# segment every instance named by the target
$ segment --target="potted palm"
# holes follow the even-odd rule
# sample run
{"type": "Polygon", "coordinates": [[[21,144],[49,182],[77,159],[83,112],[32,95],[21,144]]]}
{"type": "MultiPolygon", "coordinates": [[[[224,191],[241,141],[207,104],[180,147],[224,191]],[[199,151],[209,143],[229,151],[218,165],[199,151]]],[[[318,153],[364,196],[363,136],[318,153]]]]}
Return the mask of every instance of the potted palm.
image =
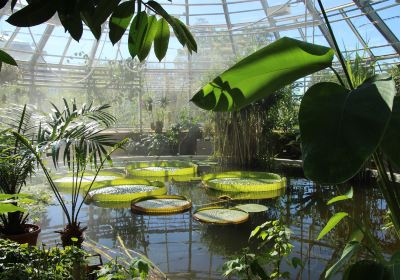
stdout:
{"type": "Polygon", "coordinates": [[[0,132],[0,198],[6,199],[1,205],[2,211],[0,211],[0,236],[22,243],[28,243],[32,245],[36,244],[37,238],[40,231],[40,226],[27,223],[28,215],[24,209],[17,205],[21,202],[19,199],[22,195],[20,194],[21,188],[25,185],[28,178],[34,173],[35,164],[35,159],[30,152],[19,140],[14,138],[10,130],[13,128],[19,133],[24,135],[32,139],[34,137],[30,133],[32,128],[31,121],[31,115],[26,106],[21,109],[16,107],[12,109],[14,117],[17,114],[17,118],[10,118],[3,120],[9,128],[0,132]]]}
{"type": "Polygon", "coordinates": [[[102,133],[104,129],[115,123],[115,118],[106,110],[111,106],[107,105],[98,106],[88,105],[83,105],[79,108],[74,99],[70,105],[64,98],[64,107],[60,109],[53,104],[53,114],[50,115],[50,119],[39,126],[38,135],[42,135],[40,141],[33,142],[17,131],[13,131],[14,138],[21,143],[30,153],[35,159],[43,171],[54,194],[63,211],[67,221],[64,229],[59,231],[63,246],[75,245],[80,246],[84,239],[84,232],[87,228],[82,226],[78,220],[79,213],[84,202],[98,174],[106,162],[111,161],[110,154],[120,147],[127,141],[117,142],[110,136],[102,133]],[[59,160],[62,159],[64,163],[72,172],[73,180],[71,191],[71,203],[67,204],[60,192],[43,160],[42,156],[47,150],[51,150],[51,156],[55,167],[57,168],[59,164],[59,160]],[[94,168],[94,175],[91,184],[87,187],[82,199],[78,199],[83,190],[82,185],[82,179],[88,167],[94,168]],[[107,151],[106,147],[113,147],[111,151],[107,151]]]}

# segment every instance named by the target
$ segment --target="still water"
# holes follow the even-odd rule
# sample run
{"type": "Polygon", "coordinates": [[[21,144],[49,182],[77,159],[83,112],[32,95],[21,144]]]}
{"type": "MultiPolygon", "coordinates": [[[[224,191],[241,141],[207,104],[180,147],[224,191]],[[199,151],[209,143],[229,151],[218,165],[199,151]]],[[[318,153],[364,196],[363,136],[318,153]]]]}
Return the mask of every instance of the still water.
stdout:
{"type": "MultiPolygon", "coordinates": [[[[352,227],[351,223],[344,223],[320,241],[316,241],[319,232],[333,214],[342,211],[346,211],[359,221],[365,221],[379,239],[386,253],[390,254],[400,248],[400,244],[396,243],[393,234],[381,230],[386,212],[386,205],[379,192],[374,186],[362,186],[354,187],[354,198],[350,201],[346,201],[327,207],[326,202],[334,196],[347,191],[350,186],[341,186],[321,187],[303,178],[287,176],[287,188],[283,194],[273,198],[231,201],[219,205],[233,206],[238,203],[258,203],[268,207],[268,212],[252,214],[249,221],[241,225],[229,226],[210,225],[202,224],[192,219],[192,212],[203,205],[216,201],[220,193],[215,193],[205,188],[200,181],[183,182],[167,181],[168,194],[178,194],[186,196],[191,199],[194,207],[192,211],[180,214],[164,216],[151,216],[134,214],[128,209],[117,209],[100,207],[92,204],[84,205],[79,220],[88,227],[86,234],[89,239],[111,248],[118,248],[117,235],[123,239],[127,248],[143,253],[150,259],[171,279],[222,279],[222,266],[224,262],[238,254],[248,245],[247,240],[252,229],[265,221],[281,218],[292,231],[291,242],[294,246],[292,255],[302,259],[304,268],[295,270],[284,264],[282,270],[291,272],[291,279],[319,279],[321,274],[338,259],[352,227]]],[[[55,205],[48,208],[41,221],[42,231],[40,238],[43,243],[52,244],[58,241],[58,235],[53,232],[62,228],[65,220],[59,207],[55,205]]]]}

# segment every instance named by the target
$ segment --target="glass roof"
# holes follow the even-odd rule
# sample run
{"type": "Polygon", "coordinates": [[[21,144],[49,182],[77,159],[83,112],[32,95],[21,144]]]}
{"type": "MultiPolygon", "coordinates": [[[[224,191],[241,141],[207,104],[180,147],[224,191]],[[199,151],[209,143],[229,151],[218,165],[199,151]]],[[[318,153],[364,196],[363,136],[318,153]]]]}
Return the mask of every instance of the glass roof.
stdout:
{"type": "MultiPolygon", "coordinates": [[[[214,75],[222,71],[242,57],[281,37],[286,36],[328,46],[330,41],[316,4],[313,0],[171,0],[161,0],[160,2],[169,13],[175,16],[188,25],[198,44],[198,52],[190,56],[174,36],[171,37],[167,55],[160,63],[152,51],[144,64],[129,60],[127,31],[119,43],[113,46],[108,37],[108,24],[103,24],[103,34],[98,42],[86,27],[80,41],[76,42],[66,33],[56,17],[51,19],[48,23],[29,28],[16,28],[5,21],[8,17],[9,9],[2,9],[0,16],[0,48],[10,53],[19,63],[22,73],[19,83],[44,88],[84,88],[93,81],[101,88],[107,89],[115,85],[112,73],[123,68],[126,73],[124,80],[131,81],[129,87],[135,86],[144,92],[151,92],[163,96],[174,93],[175,98],[186,102],[198,87],[214,75]]],[[[379,61],[378,66],[383,67],[399,63],[400,50],[400,28],[399,24],[400,5],[398,0],[369,1],[365,0],[337,0],[335,1],[323,1],[340,47],[351,58],[357,51],[373,61],[379,61]]]]}

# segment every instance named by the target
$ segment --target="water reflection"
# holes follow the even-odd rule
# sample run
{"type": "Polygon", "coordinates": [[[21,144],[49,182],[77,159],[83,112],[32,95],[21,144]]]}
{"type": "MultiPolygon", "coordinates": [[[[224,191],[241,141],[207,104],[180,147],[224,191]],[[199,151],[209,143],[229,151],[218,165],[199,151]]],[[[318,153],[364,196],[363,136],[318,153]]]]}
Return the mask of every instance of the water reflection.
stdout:
{"type": "MultiPolygon", "coordinates": [[[[229,201],[224,203],[228,206],[232,206],[236,203],[260,203],[270,208],[267,212],[251,214],[250,220],[244,224],[232,226],[205,225],[193,220],[190,212],[166,216],[151,216],[132,214],[129,207],[117,209],[100,207],[93,204],[85,205],[81,214],[81,221],[89,227],[87,234],[89,238],[112,248],[119,247],[116,239],[117,235],[121,236],[128,248],[144,253],[172,279],[221,279],[221,266],[227,259],[236,254],[246,245],[249,234],[253,228],[267,220],[281,218],[293,230],[292,241],[294,247],[293,255],[301,258],[306,267],[301,271],[292,271],[292,279],[318,279],[325,270],[337,260],[349,234],[354,226],[349,223],[343,223],[324,239],[316,242],[316,236],[334,212],[347,211],[360,221],[365,221],[381,242],[385,252],[389,254],[400,248],[400,244],[395,240],[394,235],[381,230],[386,212],[386,205],[377,189],[370,186],[354,187],[354,198],[350,201],[345,201],[327,207],[326,202],[332,197],[348,190],[350,186],[341,186],[321,187],[305,179],[288,177],[288,186],[284,195],[266,199],[229,201]]],[[[215,200],[220,195],[213,195],[203,187],[201,183],[196,181],[184,182],[171,181],[167,182],[169,194],[178,194],[190,197],[195,208],[215,200]]],[[[42,239],[48,243],[59,238],[53,231],[62,227],[63,221],[59,207],[50,206],[46,215],[46,222],[42,224],[43,230],[42,239]]]]}

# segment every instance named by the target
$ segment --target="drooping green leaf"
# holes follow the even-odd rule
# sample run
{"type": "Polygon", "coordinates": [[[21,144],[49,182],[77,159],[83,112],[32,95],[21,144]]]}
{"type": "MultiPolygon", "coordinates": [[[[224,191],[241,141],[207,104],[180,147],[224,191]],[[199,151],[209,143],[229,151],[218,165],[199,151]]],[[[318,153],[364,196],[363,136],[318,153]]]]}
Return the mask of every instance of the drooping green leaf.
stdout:
{"type": "Polygon", "coordinates": [[[337,213],[333,216],[330,219],[323,229],[321,231],[318,237],[317,236],[317,240],[319,240],[322,238],[334,228],[341,220],[347,216],[348,216],[348,213],[344,212],[340,212],[338,213],[337,213]]]}
{"type": "Polygon", "coordinates": [[[155,16],[149,16],[147,21],[147,25],[146,34],[145,34],[138,52],[138,57],[141,62],[147,57],[149,53],[154,40],[155,35],[157,31],[157,20],[155,16]]]}
{"type": "Polygon", "coordinates": [[[122,0],[100,0],[94,12],[94,23],[97,25],[102,25],[113,12],[117,7],[119,3],[122,0]]]}
{"type": "Polygon", "coordinates": [[[346,244],[346,245],[339,260],[326,271],[325,275],[325,279],[328,279],[338,272],[341,268],[343,268],[347,263],[360,248],[361,244],[360,242],[356,241],[351,241],[346,244]]]}
{"type": "Polygon", "coordinates": [[[358,89],[351,91],[337,84],[328,82],[315,84],[304,94],[299,113],[299,121],[302,144],[303,167],[306,177],[320,183],[331,184],[341,183],[353,177],[362,167],[379,145],[391,116],[391,112],[395,90],[394,83],[391,77],[387,75],[377,75],[365,81],[358,89]]]}
{"type": "Polygon", "coordinates": [[[25,212],[26,210],[26,209],[14,205],[9,203],[2,203],[0,200],[0,214],[2,214],[16,212],[20,211],[21,212],[25,212]]]}
{"type": "Polygon", "coordinates": [[[201,108],[206,110],[221,111],[231,111],[240,109],[257,100],[268,97],[272,93],[288,84],[289,84],[300,78],[325,68],[331,65],[333,57],[333,50],[329,48],[317,45],[307,43],[290,38],[284,37],[262,49],[245,58],[207,84],[198,92],[194,96],[191,101],[201,108]]]}
{"type": "Polygon", "coordinates": [[[381,147],[386,156],[398,167],[400,167],[400,154],[399,150],[400,130],[400,96],[396,96],[394,99],[392,113],[390,121],[381,144],[381,147]]]}
{"type": "Polygon", "coordinates": [[[109,29],[110,27],[109,37],[112,43],[113,44],[117,43],[122,37],[128,26],[131,21],[132,18],[135,11],[135,2],[136,1],[132,0],[131,1],[127,1],[120,4],[116,9],[112,15],[109,22],[109,29]]]}
{"type": "Polygon", "coordinates": [[[372,260],[360,260],[349,267],[346,271],[343,278],[345,280],[359,280],[372,279],[376,280],[391,279],[398,279],[396,278],[387,278],[387,272],[384,265],[372,260]]]}
{"type": "Polygon", "coordinates": [[[62,1],[57,1],[58,5],[57,10],[59,18],[62,24],[66,31],[68,31],[74,40],[79,41],[83,33],[83,24],[80,15],[80,10],[78,5],[74,6],[76,7],[71,6],[66,3],[62,1]]]}
{"type": "Polygon", "coordinates": [[[0,62],[6,63],[14,66],[18,66],[16,61],[8,54],[5,51],[1,50],[0,51],[0,62]]]}
{"type": "Polygon", "coordinates": [[[52,0],[42,0],[40,1],[33,1],[26,6],[11,15],[6,21],[11,24],[18,27],[29,27],[33,26],[38,25],[47,21],[55,14],[56,10],[56,6],[52,0]]]}
{"type": "Polygon", "coordinates": [[[130,29],[128,41],[128,46],[129,52],[132,58],[133,58],[138,55],[139,52],[145,38],[147,30],[148,17],[146,12],[143,11],[135,16],[131,24],[130,29]]]}
{"type": "Polygon", "coordinates": [[[159,61],[161,61],[165,56],[168,48],[170,36],[170,31],[168,23],[164,18],[162,18],[158,20],[157,25],[157,32],[155,36],[154,45],[154,51],[159,61]]]}
{"type": "Polygon", "coordinates": [[[174,24],[171,24],[175,33],[175,34],[180,42],[183,46],[187,46],[190,53],[193,51],[197,52],[197,44],[193,36],[187,28],[183,22],[182,22],[177,18],[172,17],[172,22],[173,20],[174,24]]]}
{"type": "Polygon", "coordinates": [[[8,0],[0,0],[0,9],[2,9],[8,2],[8,0]]]}
{"type": "Polygon", "coordinates": [[[327,205],[329,205],[339,201],[347,200],[352,198],[353,196],[353,188],[351,187],[349,191],[345,194],[343,195],[337,196],[331,199],[327,202],[327,205]]]}
{"type": "Polygon", "coordinates": [[[151,7],[156,13],[164,18],[172,28],[173,29],[176,36],[176,37],[181,44],[183,46],[187,46],[188,49],[190,53],[193,51],[197,52],[197,44],[194,39],[193,36],[184,24],[178,19],[168,14],[160,4],[155,1],[151,0],[147,2],[147,5],[151,7]]]}

